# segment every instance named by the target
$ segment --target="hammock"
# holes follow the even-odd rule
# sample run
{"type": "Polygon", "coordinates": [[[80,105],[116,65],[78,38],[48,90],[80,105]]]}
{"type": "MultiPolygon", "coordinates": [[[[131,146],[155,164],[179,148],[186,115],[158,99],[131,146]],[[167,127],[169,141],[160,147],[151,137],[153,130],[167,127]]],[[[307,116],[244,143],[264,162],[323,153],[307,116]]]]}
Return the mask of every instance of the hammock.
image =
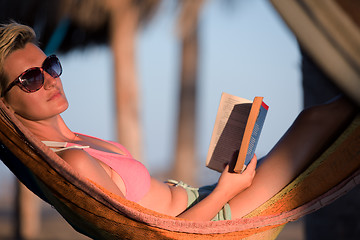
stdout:
{"type": "Polygon", "coordinates": [[[360,1],[348,0],[271,0],[272,4],[294,34],[301,45],[318,65],[331,79],[340,88],[360,106],[360,15],[358,14],[360,10],[360,1]]]}
{"type": "Polygon", "coordinates": [[[240,219],[213,222],[209,221],[191,221],[165,215],[146,209],[135,203],[116,196],[79,175],[64,161],[36,138],[29,130],[25,128],[5,106],[0,100],[0,158],[21,182],[42,199],[53,206],[75,230],[93,239],[207,239],[211,238],[232,239],[275,239],[287,222],[295,220],[328,204],[349,191],[360,182],[360,163],[359,159],[360,139],[360,117],[355,118],[352,122],[327,150],[322,153],[309,167],[280,192],[244,218],[240,219]]]}

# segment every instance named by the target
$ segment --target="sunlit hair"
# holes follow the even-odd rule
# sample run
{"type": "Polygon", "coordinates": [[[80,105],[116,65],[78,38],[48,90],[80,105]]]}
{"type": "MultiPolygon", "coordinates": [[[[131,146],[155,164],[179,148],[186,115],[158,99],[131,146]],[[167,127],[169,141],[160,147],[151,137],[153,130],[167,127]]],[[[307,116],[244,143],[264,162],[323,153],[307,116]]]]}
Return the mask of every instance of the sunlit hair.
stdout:
{"type": "Polygon", "coordinates": [[[34,31],[31,27],[24,25],[19,24],[15,22],[11,22],[7,24],[1,24],[0,27],[0,93],[7,81],[3,66],[5,60],[13,51],[24,48],[27,43],[32,43],[38,46],[38,43],[36,39],[36,35],[34,31]]]}

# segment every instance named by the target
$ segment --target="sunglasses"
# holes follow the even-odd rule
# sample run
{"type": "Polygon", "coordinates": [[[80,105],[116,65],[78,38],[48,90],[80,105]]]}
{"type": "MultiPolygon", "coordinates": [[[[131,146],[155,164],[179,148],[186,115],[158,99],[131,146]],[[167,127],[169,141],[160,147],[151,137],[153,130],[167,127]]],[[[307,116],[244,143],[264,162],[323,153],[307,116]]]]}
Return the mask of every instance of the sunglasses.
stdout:
{"type": "Polygon", "coordinates": [[[44,71],[46,71],[50,76],[54,78],[58,78],[62,73],[62,67],[60,62],[56,55],[51,55],[46,58],[43,63],[41,67],[35,67],[28,69],[21,74],[12,82],[9,85],[3,92],[2,90],[1,97],[3,97],[13,86],[18,85],[24,92],[30,93],[38,91],[44,84],[44,71]]]}

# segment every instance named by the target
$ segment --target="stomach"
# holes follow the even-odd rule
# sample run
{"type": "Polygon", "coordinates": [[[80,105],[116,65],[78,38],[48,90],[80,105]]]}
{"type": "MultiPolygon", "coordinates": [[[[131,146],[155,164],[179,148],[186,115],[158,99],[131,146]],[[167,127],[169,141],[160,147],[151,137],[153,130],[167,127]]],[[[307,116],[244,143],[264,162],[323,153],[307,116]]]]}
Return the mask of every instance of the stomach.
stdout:
{"type": "Polygon", "coordinates": [[[185,189],[179,186],[179,187],[172,186],[168,184],[159,181],[151,177],[151,184],[150,189],[142,199],[138,203],[144,207],[160,213],[172,216],[176,216],[180,214],[186,210],[187,206],[188,198],[187,193],[185,189]]]}

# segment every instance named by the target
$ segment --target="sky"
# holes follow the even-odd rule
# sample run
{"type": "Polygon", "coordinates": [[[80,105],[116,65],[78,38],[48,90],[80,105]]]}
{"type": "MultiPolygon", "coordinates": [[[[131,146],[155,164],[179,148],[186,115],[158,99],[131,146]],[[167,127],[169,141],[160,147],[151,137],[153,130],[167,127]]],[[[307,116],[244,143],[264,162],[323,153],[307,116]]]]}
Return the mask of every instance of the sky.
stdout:
{"type": "MultiPolygon", "coordinates": [[[[250,99],[261,95],[270,107],[256,153],[260,157],[266,154],[288,128],[302,108],[301,74],[300,70],[301,60],[298,46],[295,38],[269,2],[264,0],[238,1],[231,5],[227,5],[218,0],[206,1],[200,17],[200,49],[197,110],[197,156],[204,175],[215,174],[205,168],[205,160],[221,94],[225,92],[250,99]]],[[[178,105],[180,45],[176,35],[176,13],[172,0],[162,5],[158,13],[148,25],[139,31],[137,42],[137,64],[139,80],[141,117],[142,121],[145,164],[151,173],[168,169],[173,159],[176,134],[176,122],[178,105]]],[[[65,55],[59,55],[63,68],[62,82],[70,105],[69,109],[62,115],[72,130],[110,140],[115,140],[114,97],[112,89],[113,80],[111,51],[106,45],[72,52],[65,55]]],[[[4,167],[0,165],[1,176],[7,175],[4,167]]]]}

